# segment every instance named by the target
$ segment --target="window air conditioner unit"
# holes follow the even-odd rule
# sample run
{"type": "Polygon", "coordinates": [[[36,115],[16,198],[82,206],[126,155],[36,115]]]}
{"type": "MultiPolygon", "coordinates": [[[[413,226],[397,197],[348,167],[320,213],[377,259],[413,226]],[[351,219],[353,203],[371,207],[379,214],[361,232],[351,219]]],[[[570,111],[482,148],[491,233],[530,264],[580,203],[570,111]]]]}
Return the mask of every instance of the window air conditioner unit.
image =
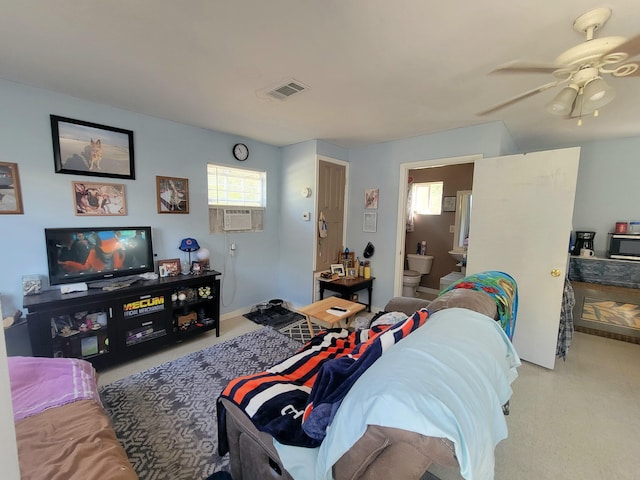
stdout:
{"type": "Polygon", "coordinates": [[[223,220],[223,227],[225,231],[252,230],[251,210],[247,209],[224,209],[223,220]]]}

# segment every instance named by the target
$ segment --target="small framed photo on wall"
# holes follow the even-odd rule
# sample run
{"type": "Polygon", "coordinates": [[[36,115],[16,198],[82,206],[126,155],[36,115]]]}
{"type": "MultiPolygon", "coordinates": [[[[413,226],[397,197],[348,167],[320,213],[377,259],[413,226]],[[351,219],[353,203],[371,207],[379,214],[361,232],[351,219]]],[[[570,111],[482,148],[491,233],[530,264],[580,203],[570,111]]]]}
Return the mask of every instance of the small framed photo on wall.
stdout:
{"type": "Polygon", "coordinates": [[[175,177],[156,176],[157,196],[157,212],[164,214],[189,214],[189,190],[188,179],[175,177]]]}
{"type": "Polygon", "coordinates": [[[18,168],[18,164],[14,163],[0,162],[0,214],[23,214],[23,208],[18,168]]]}
{"type": "Polygon", "coordinates": [[[372,233],[377,231],[377,212],[365,212],[363,220],[363,232],[368,232],[372,233]]]}
{"type": "Polygon", "coordinates": [[[98,183],[81,182],[72,182],[75,212],[76,216],[121,216],[127,214],[125,188],[125,184],[98,183]]]}
{"type": "Polygon", "coordinates": [[[444,212],[455,212],[456,210],[456,197],[454,196],[445,196],[447,197],[443,197],[443,201],[442,210],[444,212]]]}
{"type": "Polygon", "coordinates": [[[377,209],[378,205],[379,189],[365,189],[365,209],[377,209]]]}

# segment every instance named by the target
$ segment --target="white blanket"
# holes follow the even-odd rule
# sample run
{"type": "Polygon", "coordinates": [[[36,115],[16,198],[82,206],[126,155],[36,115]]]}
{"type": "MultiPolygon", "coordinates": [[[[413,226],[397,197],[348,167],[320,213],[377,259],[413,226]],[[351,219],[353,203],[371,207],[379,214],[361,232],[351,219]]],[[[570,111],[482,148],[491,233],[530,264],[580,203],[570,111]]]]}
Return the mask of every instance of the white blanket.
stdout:
{"type": "Polygon", "coordinates": [[[468,480],[494,479],[494,449],[498,442],[507,437],[507,428],[501,406],[508,401],[512,393],[510,385],[515,379],[520,360],[510,341],[498,323],[486,316],[470,310],[454,308],[440,311],[432,315],[425,325],[391,348],[358,380],[343,401],[321,446],[315,449],[286,446],[276,443],[276,447],[286,469],[297,480],[331,480],[331,467],[364,433],[368,424],[399,428],[429,436],[449,438],[454,443],[462,477],[468,480]]]}

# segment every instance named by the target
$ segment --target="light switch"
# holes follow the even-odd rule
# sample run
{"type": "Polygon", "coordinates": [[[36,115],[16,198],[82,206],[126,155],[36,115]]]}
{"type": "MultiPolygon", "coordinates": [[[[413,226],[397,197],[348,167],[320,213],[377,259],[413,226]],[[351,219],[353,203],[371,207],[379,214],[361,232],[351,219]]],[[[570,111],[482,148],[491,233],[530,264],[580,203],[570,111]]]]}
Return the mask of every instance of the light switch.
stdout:
{"type": "Polygon", "coordinates": [[[450,225],[449,230],[450,233],[455,233],[455,225],[450,225]]]}
{"type": "Polygon", "coordinates": [[[303,217],[302,215],[303,220],[308,221],[310,221],[310,212],[303,212],[303,217]]]}

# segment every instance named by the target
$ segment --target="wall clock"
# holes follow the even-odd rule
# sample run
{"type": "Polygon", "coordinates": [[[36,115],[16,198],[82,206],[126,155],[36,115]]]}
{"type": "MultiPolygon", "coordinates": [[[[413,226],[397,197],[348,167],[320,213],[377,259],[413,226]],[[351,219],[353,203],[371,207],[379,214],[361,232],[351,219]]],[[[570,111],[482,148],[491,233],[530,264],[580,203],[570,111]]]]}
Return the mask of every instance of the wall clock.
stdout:
{"type": "Polygon", "coordinates": [[[234,145],[233,150],[233,154],[236,160],[241,161],[245,161],[249,156],[249,152],[248,148],[245,144],[241,143],[238,143],[234,145]]]}

